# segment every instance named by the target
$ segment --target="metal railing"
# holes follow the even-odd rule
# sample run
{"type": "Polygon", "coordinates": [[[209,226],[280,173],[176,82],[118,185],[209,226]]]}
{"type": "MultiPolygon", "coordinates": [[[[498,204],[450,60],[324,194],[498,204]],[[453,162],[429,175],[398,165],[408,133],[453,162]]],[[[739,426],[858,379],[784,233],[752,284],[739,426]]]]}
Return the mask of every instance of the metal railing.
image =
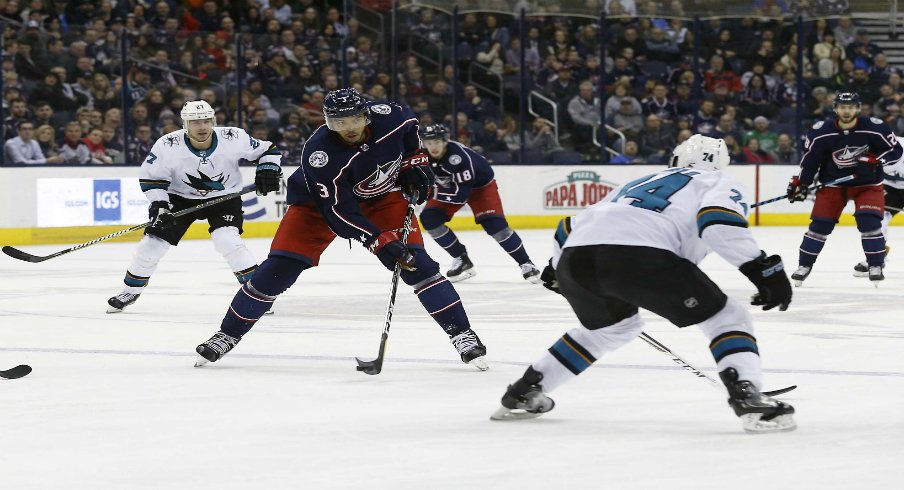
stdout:
{"type": "Polygon", "coordinates": [[[533,107],[533,98],[535,97],[548,104],[551,106],[553,116],[552,123],[555,137],[558,142],[559,138],[558,105],[551,99],[546,97],[540,93],[532,89],[527,99],[528,105],[528,113],[536,117],[545,119],[544,116],[535,111],[533,107]]]}
{"type": "Polygon", "coordinates": [[[498,104],[500,112],[504,114],[504,99],[503,95],[504,87],[503,79],[501,75],[493,72],[481,64],[476,62],[473,62],[468,65],[467,76],[468,83],[473,85],[478,89],[488,93],[494,96],[498,99],[498,104]],[[496,91],[478,81],[475,81],[474,74],[474,70],[481,71],[487,79],[494,78],[498,80],[499,86],[498,91],[496,91]]]}
{"type": "MultiPolygon", "coordinates": [[[[596,123],[593,127],[592,141],[594,145],[603,149],[611,155],[621,155],[621,153],[608,146],[603,147],[598,137],[600,125],[596,123]]],[[[623,153],[626,141],[625,134],[614,127],[607,124],[603,127],[608,131],[614,133],[618,136],[618,140],[623,153]]]]}

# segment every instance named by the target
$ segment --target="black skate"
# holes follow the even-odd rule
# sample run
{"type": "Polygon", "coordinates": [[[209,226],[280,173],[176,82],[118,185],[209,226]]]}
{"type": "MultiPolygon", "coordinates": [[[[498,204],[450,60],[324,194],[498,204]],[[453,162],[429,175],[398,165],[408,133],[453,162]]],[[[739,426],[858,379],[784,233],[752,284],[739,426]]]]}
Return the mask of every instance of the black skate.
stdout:
{"type": "Polygon", "coordinates": [[[222,332],[217,332],[208,340],[196,347],[196,351],[199,355],[195,363],[195,367],[200,367],[210,362],[215,362],[224,356],[234,348],[239,343],[240,338],[233,337],[222,332]]]}
{"type": "Polygon", "coordinates": [[[541,271],[531,262],[529,261],[520,265],[522,273],[523,278],[533,284],[539,284],[542,282],[540,277],[541,271]]]}
{"type": "Polygon", "coordinates": [[[792,274],[791,279],[793,280],[796,287],[801,287],[803,283],[807,278],[810,274],[812,270],[812,266],[799,266],[797,270],[792,274]]]}
{"type": "Polygon", "coordinates": [[[451,268],[447,271],[446,275],[449,281],[454,282],[458,282],[467,279],[476,275],[476,271],[473,264],[468,258],[467,254],[462,254],[461,256],[454,259],[451,268]]]}
{"type": "Polygon", "coordinates": [[[473,330],[469,329],[451,338],[451,342],[459,353],[462,361],[467,364],[472,365],[481,371],[489,370],[489,366],[486,359],[487,349],[473,330]]]}
{"type": "Polygon", "coordinates": [[[141,294],[134,294],[124,292],[108,299],[109,308],[107,309],[107,313],[117,313],[122,311],[126,307],[136,302],[140,295],[141,294]]]}
{"type": "Polygon", "coordinates": [[[884,278],[883,267],[881,266],[870,266],[868,270],[868,275],[869,279],[874,286],[878,287],[879,282],[883,281],[885,277],[884,278]]]}
{"type": "Polygon", "coordinates": [[[542,374],[529,367],[523,376],[517,380],[514,384],[510,385],[501,400],[501,406],[491,415],[490,419],[497,421],[518,420],[538,417],[554,408],[555,402],[542,392],[542,387],[539,383],[542,379],[542,374]]]}
{"type": "Polygon", "coordinates": [[[787,431],[796,430],[796,424],[791,416],[796,412],[792,406],[764,395],[757,390],[750,381],[739,380],[737,371],[733,368],[727,368],[718,374],[727,388],[729,396],[728,402],[736,414],[741,419],[744,430],[751,433],[761,433],[787,431]]]}
{"type": "MultiPolygon", "coordinates": [[[[869,277],[869,267],[866,261],[862,261],[854,266],[854,277],[869,277]]],[[[888,255],[890,251],[890,247],[886,245],[885,249],[885,253],[886,261],[888,255]]]]}

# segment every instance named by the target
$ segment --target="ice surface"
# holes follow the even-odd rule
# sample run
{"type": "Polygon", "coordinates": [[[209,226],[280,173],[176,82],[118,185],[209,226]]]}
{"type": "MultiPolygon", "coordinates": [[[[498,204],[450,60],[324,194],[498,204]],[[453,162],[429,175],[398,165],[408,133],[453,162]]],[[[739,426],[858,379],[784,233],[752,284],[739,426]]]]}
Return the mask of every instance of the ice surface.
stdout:
{"type": "MultiPolygon", "coordinates": [[[[311,489],[318,488],[419,489],[450,488],[761,489],[898,489],[904,446],[904,241],[904,231],[893,227],[887,280],[877,290],[865,279],[851,277],[851,267],[862,257],[856,228],[841,228],[833,234],[804,288],[797,289],[790,311],[753,312],[769,390],[797,383],[801,387],[783,398],[796,406],[799,429],[791,434],[746,435],[721,394],[639,340],[603,359],[577,379],[553,393],[558,408],[535,421],[497,423],[488,420],[506,386],[576,321],[562,298],[523,280],[515,263],[483,232],[460,233],[479,275],[457,285],[475,329],[488,346],[492,369],[483,373],[461,363],[447,338],[425,313],[407,285],[400,289],[383,374],[371,377],[356,371],[353,356],[375,357],[391,276],[360,246],[337,240],[325,254],[321,267],[307,272],[227,358],[200,369],[193,368],[193,347],[213,334],[238,285],[209,240],[185,242],[165,257],[145,294],[123,314],[105,315],[106,299],[117,292],[135,244],[102,244],[36,265],[0,256],[0,370],[25,362],[36,369],[27,378],[0,382],[0,489],[311,489]]],[[[646,313],[648,333],[715,377],[706,341],[695,327],[680,330],[646,313]]],[[[764,250],[781,254],[792,271],[803,227],[754,229],[764,250]]],[[[744,276],[713,255],[701,265],[733,297],[744,300],[754,291],[744,276]]],[[[550,250],[549,230],[521,231],[534,261],[544,263],[550,250]]],[[[270,240],[249,241],[258,258],[265,256],[270,240]]],[[[28,252],[44,254],[66,248],[63,244],[27,248],[28,252]]],[[[427,245],[445,268],[452,261],[432,242],[427,245]]]]}

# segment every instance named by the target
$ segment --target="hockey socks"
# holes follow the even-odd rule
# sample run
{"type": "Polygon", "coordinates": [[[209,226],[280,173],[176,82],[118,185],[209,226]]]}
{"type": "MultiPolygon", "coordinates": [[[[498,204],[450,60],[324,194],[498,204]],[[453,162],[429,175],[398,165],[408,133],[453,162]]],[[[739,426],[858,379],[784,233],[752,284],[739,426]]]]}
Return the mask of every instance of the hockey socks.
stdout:
{"type": "Polygon", "coordinates": [[[531,261],[524,247],[520,236],[514,230],[507,226],[498,231],[491,233],[489,224],[485,224],[485,228],[503,249],[507,253],[520,265],[531,261]]]}
{"type": "Polygon", "coordinates": [[[456,235],[451,229],[444,225],[433,229],[427,230],[431,237],[453,257],[456,258],[461,256],[467,253],[466,248],[458,239],[456,235]]]}
{"type": "Polygon", "coordinates": [[[414,292],[426,310],[450,337],[457,336],[470,328],[469,320],[457,292],[449,281],[439,273],[432,277],[414,286],[414,292]]]}
{"type": "Polygon", "coordinates": [[[886,243],[885,238],[881,230],[874,230],[876,231],[861,233],[861,239],[862,247],[866,256],[868,266],[883,266],[885,261],[886,243]]]}
{"type": "Polygon", "coordinates": [[[239,338],[246,334],[263,315],[271,308],[277,296],[268,296],[256,290],[250,282],[246,282],[236,294],[221,324],[220,331],[232,337],[239,338]]]}
{"type": "Polygon", "coordinates": [[[583,326],[572,329],[555,342],[542,357],[532,364],[533,369],[542,374],[543,378],[542,384],[543,392],[549,393],[558,387],[584,371],[606,353],[616,350],[638,336],[642,332],[643,323],[639,316],[636,314],[613,325],[591,330],[583,326]]]}
{"type": "Polygon", "coordinates": [[[799,263],[800,266],[812,267],[825,244],[827,236],[812,232],[813,231],[807,231],[800,246],[799,263]]]}

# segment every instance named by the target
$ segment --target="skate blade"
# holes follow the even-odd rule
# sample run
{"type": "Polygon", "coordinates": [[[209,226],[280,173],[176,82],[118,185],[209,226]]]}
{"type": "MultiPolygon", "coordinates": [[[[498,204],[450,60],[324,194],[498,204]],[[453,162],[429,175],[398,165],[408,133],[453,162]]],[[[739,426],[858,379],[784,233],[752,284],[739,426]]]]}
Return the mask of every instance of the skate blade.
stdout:
{"type": "Polygon", "coordinates": [[[270,315],[274,314],[274,311],[272,310],[268,310],[268,311],[263,314],[266,315],[270,315]]]}
{"type": "Polygon", "coordinates": [[[448,280],[453,283],[462,281],[472,277],[476,276],[476,271],[470,269],[462,273],[457,276],[451,277],[447,276],[448,280]]]}
{"type": "Polygon", "coordinates": [[[118,308],[111,306],[109,306],[106,311],[107,314],[119,313],[123,311],[123,309],[118,308]]]}
{"type": "Polygon", "coordinates": [[[482,356],[471,360],[467,364],[475,367],[480,371],[487,371],[490,367],[487,361],[486,356],[482,356]]]}
{"type": "Polygon", "coordinates": [[[761,419],[762,414],[745,414],[740,417],[745,432],[755,434],[760,434],[776,432],[787,432],[795,430],[797,426],[791,414],[783,415],[765,421],[761,419]]]}
{"type": "Polygon", "coordinates": [[[526,278],[525,279],[532,284],[541,284],[540,274],[535,274],[537,275],[530,276],[526,278]]]}
{"type": "Polygon", "coordinates": [[[195,368],[201,367],[209,363],[209,361],[205,358],[199,355],[198,355],[195,361],[194,366],[195,368]]]}
{"type": "Polygon", "coordinates": [[[505,406],[501,406],[490,415],[490,420],[497,421],[507,421],[531,419],[539,417],[544,413],[535,413],[517,409],[509,409],[505,406]]]}
{"type": "Polygon", "coordinates": [[[804,280],[793,280],[795,287],[802,287],[803,281],[804,280]]]}
{"type": "Polygon", "coordinates": [[[853,277],[867,277],[869,276],[868,272],[853,271],[853,277]]]}

